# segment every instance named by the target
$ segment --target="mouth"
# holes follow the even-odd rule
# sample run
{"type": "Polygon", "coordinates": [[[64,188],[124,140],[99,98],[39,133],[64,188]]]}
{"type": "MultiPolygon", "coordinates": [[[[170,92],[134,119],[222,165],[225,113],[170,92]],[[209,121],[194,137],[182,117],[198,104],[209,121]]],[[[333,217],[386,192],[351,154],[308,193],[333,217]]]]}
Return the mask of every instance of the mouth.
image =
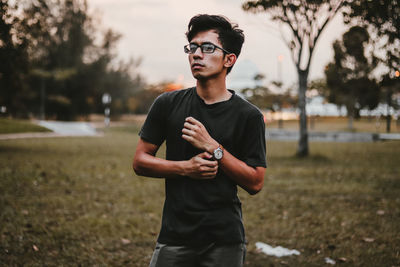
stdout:
{"type": "Polygon", "coordinates": [[[192,69],[199,69],[203,67],[204,67],[204,65],[200,63],[194,63],[191,65],[192,69]]]}

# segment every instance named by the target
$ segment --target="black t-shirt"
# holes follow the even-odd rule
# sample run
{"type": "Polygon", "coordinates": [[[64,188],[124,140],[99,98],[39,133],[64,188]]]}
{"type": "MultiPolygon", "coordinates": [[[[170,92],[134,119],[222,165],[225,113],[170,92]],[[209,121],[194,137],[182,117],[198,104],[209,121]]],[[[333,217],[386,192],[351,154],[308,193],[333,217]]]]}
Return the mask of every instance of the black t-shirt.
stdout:
{"type": "MultiPolygon", "coordinates": [[[[232,95],[230,100],[208,105],[197,95],[195,87],[183,90],[164,93],[156,99],[139,134],[143,140],[159,146],[166,140],[166,159],[176,161],[189,159],[202,152],[186,141],[181,137],[183,125],[186,117],[191,116],[200,121],[205,127],[210,135],[228,151],[237,158],[254,167],[259,166],[266,167],[265,150],[265,128],[263,116],[257,108],[231,91],[232,95]]],[[[235,182],[219,170],[215,179],[203,180],[186,177],[179,177],[165,180],[166,199],[164,205],[161,230],[157,242],[173,245],[201,245],[211,243],[223,244],[240,243],[245,241],[242,219],[241,203],[237,195],[237,186],[235,182]]]]}

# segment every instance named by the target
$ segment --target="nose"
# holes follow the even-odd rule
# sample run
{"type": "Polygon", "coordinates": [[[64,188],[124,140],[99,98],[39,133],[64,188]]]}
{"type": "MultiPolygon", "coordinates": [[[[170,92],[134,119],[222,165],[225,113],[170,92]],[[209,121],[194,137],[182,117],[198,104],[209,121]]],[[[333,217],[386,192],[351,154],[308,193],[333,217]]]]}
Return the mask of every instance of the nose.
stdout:
{"type": "Polygon", "coordinates": [[[203,56],[203,52],[201,51],[201,47],[197,47],[197,48],[194,53],[190,54],[194,57],[193,58],[197,59],[198,58],[202,58],[203,56]]]}

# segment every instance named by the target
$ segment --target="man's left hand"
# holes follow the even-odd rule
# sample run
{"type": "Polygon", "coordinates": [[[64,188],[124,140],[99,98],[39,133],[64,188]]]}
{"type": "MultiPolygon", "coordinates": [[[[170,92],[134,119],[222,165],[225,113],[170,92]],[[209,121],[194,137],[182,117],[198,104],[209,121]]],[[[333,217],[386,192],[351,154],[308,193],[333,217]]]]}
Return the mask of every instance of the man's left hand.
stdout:
{"type": "Polygon", "coordinates": [[[185,120],[184,127],[182,130],[182,138],[190,143],[197,148],[208,152],[212,154],[213,152],[219,145],[210,135],[202,123],[192,117],[187,117],[185,120]]]}

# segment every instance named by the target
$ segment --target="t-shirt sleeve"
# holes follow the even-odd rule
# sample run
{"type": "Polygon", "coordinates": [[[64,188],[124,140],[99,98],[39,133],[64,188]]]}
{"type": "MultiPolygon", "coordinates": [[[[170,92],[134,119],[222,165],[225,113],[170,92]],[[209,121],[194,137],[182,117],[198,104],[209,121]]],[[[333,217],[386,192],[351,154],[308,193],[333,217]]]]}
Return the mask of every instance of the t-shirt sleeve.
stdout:
{"type": "Polygon", "coordinates": [[[166,135],[166,121],[168,105],[167,100],[167,95],[164,93],[156,98],[152,105],[145,121],[138,135],[144,140],[155,145],[160,146],[165,139],[166,135]]]}
{"type": "Polygon", "coordinates": [[[246,124],[245,135],[243,139],[242,148],[242,158],[245,163],[250,166],[255,167],[267,167],[266,160],[266,150],[265,129],[265,125],[263,115],[260,113],[248,119],[246,124]]]}

